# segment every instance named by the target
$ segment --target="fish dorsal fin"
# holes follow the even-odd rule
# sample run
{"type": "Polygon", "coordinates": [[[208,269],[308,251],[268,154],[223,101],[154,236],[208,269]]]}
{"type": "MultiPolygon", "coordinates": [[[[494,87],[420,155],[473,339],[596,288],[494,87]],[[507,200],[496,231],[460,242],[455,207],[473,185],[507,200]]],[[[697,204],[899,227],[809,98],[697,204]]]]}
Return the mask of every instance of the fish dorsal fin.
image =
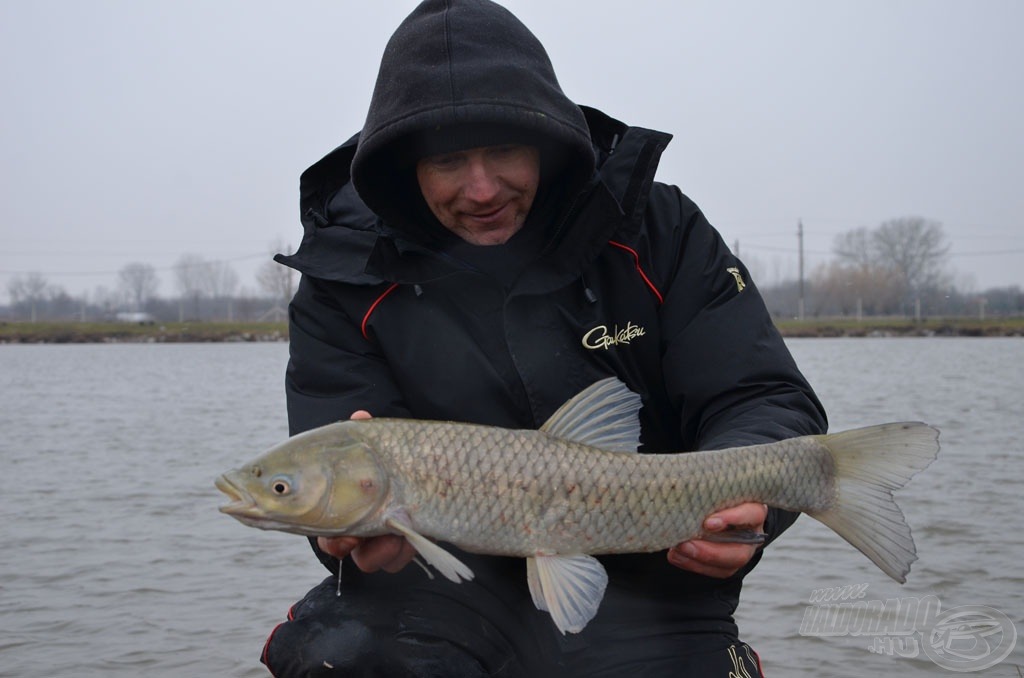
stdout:
{"type": "Polygon", "coordinates": [[[607,572],[596,558],[583,554],[569,555],[538,555],[527,559],[528,584],[532,599],[538,609],[549,612],[556,626],[563,633],[579,633],[596,614],[604,595],[608,580],[607,572]]]}
{"type": "Polygon", "coordinates": [[[616,377],[610,377],[595,383],[566,402],[547,420],[540,430],[557,437],[610,451],[623,452],[637,452],[641,433],[638,413],[642,405],[641,398],[616,377]]]}

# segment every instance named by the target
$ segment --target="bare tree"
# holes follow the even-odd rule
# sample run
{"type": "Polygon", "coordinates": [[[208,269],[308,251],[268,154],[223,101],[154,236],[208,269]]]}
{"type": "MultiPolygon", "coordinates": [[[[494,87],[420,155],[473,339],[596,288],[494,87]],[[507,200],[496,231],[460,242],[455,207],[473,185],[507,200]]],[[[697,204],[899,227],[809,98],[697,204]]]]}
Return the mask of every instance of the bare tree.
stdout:
{"type": "Polygon", "coordinates": [[[866,227],[858,227],[840,235],[835,239],[834,251],[839,260],[845,265],[861,270],[868,270],[875,264],[871,233],[866,227]]]}
{"type": "Polygon", "coordinates": [[[904,295],[920,295],[925,288],[940,285],[946,276],[944,269],[945,258],[949,251],[941,223],[914,216],[889,220],[880,225],[873,235],[875,254],[880,265],[889,270],[901,280],[904,295]]]}
{"type": "Polygon", "coordinates": [[[155,295],[159,282],[154,267],[143,263],[129,263],[119,271],[119,287],[131,304],[134,311],[141,311],[149,299],[155,295]]]}
{"type": "MultiPolygon", "coordinates": [[[[261,289],[274,300],[275,307],[287,307],[294,293],[295,271],[291,268],[270,260],[260,266],[256,274],[257,282],[261,289]]],[[[283,245],[279,242],[273,245],[273,250],[280,251],[284,249],[283,245]]]]}
{"type": "Polygon", "coordinates": [[[851,314],[856,307],[856,292],[850,284],[850,268],[836,261],[832,261],[828,264],[817,267],[812,273],[810,279],[812,294],[812,308],[811,313],[816,316],[834,309],[844,316],[851,314]]]}
{"type": "Polygon", "coordinates": [[[812,275],[812,287],[816,309],[815,314],[837,312],[844,316],[853,315],[877,315],[899,312],[901,300],[896,282],[886,271],[873,267],[860,268],[840,261],[834,261],[818,268],[812,275]]]}
{"type": "Polygon", "coordinates": [[[23,304],[28,305],[30,310],[30,318],[33,323],[37,321],[39,305],[45,300],[50,288],[49,284],[41,273],[33,272],[13,278],[8,284],[8,292],[11,299],[12,306],[17,306],[23,304]]]}
{"type": "Polygon", "coordinates": [[[216,303],[213,312],[215,316],[220,313],[226,311],[227,320],[233,320],[233,296],[239,285],[239,279],[233,268],[226,261],[208,261],[204,268],[202,277],[204,289],[216,303]]]}
{"type": "Polygon", "coordinates": [[[228,297],[235,293],[239,284],[238,276],[232,267],[224,261],[209,261],[203,268],[203,285],[208,294],[214,298],[228,297]]]}
{"type": "Polygon", "coordinates": [[[835,240],[834,251],[838,258],[839,266],[828,271],[829,282],[825,285],[835,296],[843,296],[842,308],[848,307],[850,292],[867,313],[887,313],[899,310],[901,305],[920,298],[923,292],[943,284],[947,276],[944,266],[948,250],[941,224],[918,217],[906,217],[887,221],[872,231],[862,226],[842,234],[835,240]],[[838,286],[847,288],[842,295],[838,293],[838,286]]]}
{"type": "Polygon", "coordinates": [[[207,274],[207,262],[199,254],[183,254],[173,266],[175,282],[181,299],[179,306],[179,320],[184,320],[184,302],[188,299],[192,299],[194,317],[198,320],[200,312],[199,304],[205,290],[204,278],[207,274]]]}

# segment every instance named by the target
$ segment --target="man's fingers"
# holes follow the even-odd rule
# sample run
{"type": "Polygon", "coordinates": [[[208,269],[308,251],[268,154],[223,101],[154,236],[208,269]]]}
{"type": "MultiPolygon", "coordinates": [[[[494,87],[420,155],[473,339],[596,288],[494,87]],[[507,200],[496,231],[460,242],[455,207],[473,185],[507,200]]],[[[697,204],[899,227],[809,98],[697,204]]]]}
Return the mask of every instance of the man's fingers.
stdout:
{"type": "Polygon", "coordinates": [[[397,556],[389,563],[382,568],[387,572],[391,573],[395,573],[401,570],[413,560],[417,554],[417,552],[410,542],[406,538],[401,538],[402,546],[397,556]]]}
{"type": "Polygon", "coordinates": [[[395,535],[384,535],[366,540],[352,551],[352,559],[361,570],[368,573],[382,570],[393,573],[400,570],[411,561],[415,554],[415,550],[408,543],[405,538],[395,535]]]}
{"type": "Polygon", "coordinates": [[[318,537],[317,542],[318,547],[324,552],[339,559],[346,557],[364,540],[356,537],[318,537]]]}
{"type": "MultiPolygon", "coordinates": [[[[680,544],[668,551],[668,559],[671,564],[682,569],[707,576],[719,578],[726,578],[732,576],[746,565],[756,553],[758,546],[754,544],[703,540],[698,538],[680,544]]],[[[704,520],[703,528],[706,534],[719,535],[730,529],[738,529],[743,533],[763,533],[767,510],[766,504],[748,502],[716,512],[704,520]]]]}
{"type": "Polygon", "coordinates": [[[683,543],[669,550],[668,559],[671,564],[682,569],[711,577],[724,578],[731,576],[747,564],[757,551],[756,546],[728,543],[716,543],[699,540],[693,540],[683,543]]]}
{"type": "Polygon", "coordinates": [[[767,508],[765,504],[749,502],[716,512],[705,519],[703,527],[706,532],[716,532],[732,527],[749,528],[760,531],[767,516],[767,508]]]}
{"type": "Polygon", "coordinates": [[[370,573],[382,570],[392,573],[397,572],[406,566],[416,556],[416,551],[404,537],[393,535],[385,535],[371,538],[341,537],[318,537],[317,544],[322,551],[339,559],[351,555],[353,561],[362,571],[370,573]]]}

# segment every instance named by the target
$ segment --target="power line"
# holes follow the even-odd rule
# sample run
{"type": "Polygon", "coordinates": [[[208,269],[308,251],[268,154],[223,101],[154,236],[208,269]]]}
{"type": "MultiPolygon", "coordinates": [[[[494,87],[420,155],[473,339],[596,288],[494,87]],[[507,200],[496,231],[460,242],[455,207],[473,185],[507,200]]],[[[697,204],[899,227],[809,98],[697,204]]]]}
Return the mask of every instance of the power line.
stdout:
{"type": "MultiPolygon", "coordinates": [[[[950,251],[948,256],[953,257],[976,256],[998,256],[1014,254],[1024,254],[1024,249],[1007,249],[1005,250],[975,251],[966,252],[950,251]]],[[[798,248],[777,246],[761,245],[756,243],[752,243],[748,240],[743,240],[743,244],[748,254],[752,250],[762,251],[781,252],[793,254],[798,254],[798,248]]],[[[803,253],[824,256],[835,255],[832,251],[813,250],[805,249],[803,253]]]]}
{"type": "Polygon", "coordinates": [[[995,256],[1011,254],[1024,254],[1024,249],[1012,249],[1010,250],[976,251],[972,252],[950,252],[949,256],[957,257],[964,256],[995,256]]]}
{"type": "MultiPolygon", "coordinates": [[[[751,244],[748,240],[743,240],[744,246],[749,249],[752,248],[758,250],[779,252],[792,253],[796,253],[799,249],[791,247],[771,246],[764,246],[756,244],[751,244]]],[[[828,251],[814,250],[804,249],[805,256],[807,254],[826,256],[833,254],[832,252],[828,251]]],[[[788,237],[792,237],[792,233],[790,233],[788,237]]]]}

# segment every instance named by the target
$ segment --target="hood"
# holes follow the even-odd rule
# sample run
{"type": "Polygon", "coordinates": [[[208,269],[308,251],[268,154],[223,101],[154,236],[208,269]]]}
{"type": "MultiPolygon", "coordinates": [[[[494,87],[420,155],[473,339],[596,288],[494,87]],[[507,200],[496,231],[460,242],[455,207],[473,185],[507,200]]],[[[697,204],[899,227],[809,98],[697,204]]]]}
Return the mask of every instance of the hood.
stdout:
{"type": "MultiPolygon", "coordinates": [[[[436,252],[419,258],[420,246],[396,233],[381,234],[379,218],[361,199],[351,183],[350,169],[359,139],[356,134],[303,172],[300,182],[300,210],[304,233],[298,251],[292,255],[276,254],[275,261],[317,278],[360,285],[375,285],[385,281],[424,281],[436,275],[421,268],[428,260],[436,259],[436,252]],[[387,254],[388,264],[380,262],[381,254],[387,254]]],[[[614,230],[617,240],[631,244],[640,226],[660,155],[671,138],[668,134],[638,127],[630,127],[594,109],[582,106],[592,137],[593,156],[597,158],[599,182],[584,188],[585,204],[592,204],[585,218],[572,219],[569,237],[564,238],[552,254],[559,268],[575,270],[581,262],[589,260],[614,230]]]]}
{"type": "Polygon", "coordinates": [[[547,151],[559,155],[577,185],[582,185],[594,172],[595,160],[586,119],[581,109],[562,92],[547,54],[540,42],[515,16],[497,4],[484,0],[425,0],[402,22],[386,46],[366,120],[351,165],[352,182],[362,201],[392,227],[410,234],[420,225],[425,207],[415,181],[414,165],[423,135],[458,138],[463,148],[491,144],[471,142],[471,138],[485,140],[493,129],[513,130],[512,139],[533,141],[541,147],[542,159],[547,151]]]}

